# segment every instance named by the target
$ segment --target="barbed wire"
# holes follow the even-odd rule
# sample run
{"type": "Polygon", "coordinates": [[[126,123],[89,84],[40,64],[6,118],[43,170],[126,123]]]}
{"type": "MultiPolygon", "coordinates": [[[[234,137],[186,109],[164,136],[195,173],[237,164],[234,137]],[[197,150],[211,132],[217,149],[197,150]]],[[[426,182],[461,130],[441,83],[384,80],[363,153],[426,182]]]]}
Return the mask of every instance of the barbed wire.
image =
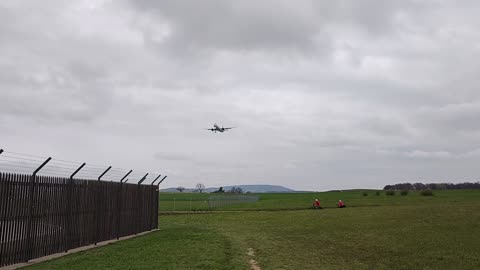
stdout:
{"type": "MultiPolygon", "coordinates": [[[[49,157],[43,156],[33,155],[29,154],[25,154],[16,152],[8,151],[4,151],[4,153],[12,154],[13,155],[24,156],[28,157],[37,158],[43,161],[49,157]]],[[[83,164],[81,162],[73,161],[68,160],[60,159],[55,158],[56,161],[73,164],[77,164],[79,165],[83,164]]],[[[100,167],[101,168],[105,167],[104,165],[90,164],[90,166],[100,167]]]]}
{"type": "MultiPolygon", "coordinates": [[[[36,167],[30,167],[20,166],[8,164],[0,164],[0,170],[11,173],[17,173],[32,174],[36,167]]],[[[38,175],[47,176],[51,175],[60,177],[69,178],[72,172],[68,171],[64,171],[58,170],[51,168],[45,168],[36,174],[38,175]]],[[[79,174],[74,178],[83,179],[88,179],[97,180],[100,174],[96,175],[87,173],[79,174]]],[[[111,181],[118,181],[124,176],[119,174],[115,175],[107,175],[107,174],[103,176],[102,180],[111,181]]]]}
{"type": "Polygon", "coordinates": [[[40,160],[38,160],[28,158],[24,158],[12,156],[7,155],[3,154],[2,155],[2,159],[10,159],[19,160],[28,161],[32,161],[36,162],[40,160]]]}
{"type": "Polygon", "coordinates": [[[11,169],[13,168],[11,168],[0,166],[0,169],[3,171],[11,173],[20,173],[31,174],[32,172],[31,170],[27,170],[16,168],[11,169]]]}
{"type": "Polygon", "coordinates": [[[35,167],[30,167],[22,165],[12,164],[4,163],[0,163],[0,165],[10,167],[22,168],[29,169],[33,169],[34,171],[35,167]]]}
{"type": "MultiPolygon", "coordinates": [[[[28,154],[10,151],[4,151],[0,156],[0,170],[11,173],[15,173],[32,174],[48,157],[44,156],[28,154]]],[[[84,163],[62,159],[52,158],[49,163],[37,173],[37,175],[48,176],[56,176],[66,178],[68,178],[84,163]]],[[[76,179],[90,179],[95,180],[106,171],[109,166],[87,163],[75,176],[76,179]]],[[[131,171],[123,168],[111,168],[102,176],[101,180],[106,181],[119,181],[131,171]]],[[[146,172],[143,172],[134,170],[128,175],[129,183],[136,183],[145,177],[146,172]]],[[[142,183],[151,183],[158,175],[158,173],[149,173],[142,183]]]]}
{"type": "Polygon", "coordinates": [[[28,154],[18,153],[19,152],[5,151],[4,149],[4,153],[7,153],[15,155],[25,156],[37,158],[44,159],[48,158],[46,157],[40,156],[28,154]]]}

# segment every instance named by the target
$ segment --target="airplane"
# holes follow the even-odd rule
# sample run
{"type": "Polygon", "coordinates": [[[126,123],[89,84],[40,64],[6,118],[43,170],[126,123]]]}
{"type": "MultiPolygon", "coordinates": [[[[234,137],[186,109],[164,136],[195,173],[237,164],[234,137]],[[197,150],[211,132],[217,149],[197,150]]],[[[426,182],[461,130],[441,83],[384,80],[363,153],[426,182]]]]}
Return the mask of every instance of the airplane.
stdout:
{"type": "Polygon", "coordinates": [[[217,131],[222,133],[231,129],[236,128],[234,127],[229,127],[225,128],[222,126],[223,127],[219,127],[216,123],[212,126],[215,128],[205,129],[208,130],[212,131],[216,133],[217,131]]]}

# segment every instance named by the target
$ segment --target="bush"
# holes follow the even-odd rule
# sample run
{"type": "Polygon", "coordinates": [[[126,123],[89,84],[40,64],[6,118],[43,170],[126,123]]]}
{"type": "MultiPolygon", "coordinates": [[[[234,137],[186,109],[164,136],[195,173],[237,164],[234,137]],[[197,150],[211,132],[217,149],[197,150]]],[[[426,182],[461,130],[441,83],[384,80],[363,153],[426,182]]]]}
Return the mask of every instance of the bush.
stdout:
{"type": "Polygon", "coordinates": [[[386,195],[391,196],[395,195],[395,191],[393,190],[387,190],[386,193],[386,195]]]}
{"type": "Polygon", "coordinates": [[[368,193],[367,192],[363,192],[363,196],[368,196],[368,193]]]}
{"type": "Polygon", "coordinates": [[[420,194],[423,196],[433,196],[433,194],[432,190],[422,190],[420,194]]]}
{"type": "Polygon", "coordinates": [[[380,196],[380,191],[376,191],[375,195],[378,196],[380,196]]]}
{"type": "Polygon", "coordinates": [[[407,190],[403,190],[400,192],[401,196],[404,196],[408,195],[409,191],[407,190]]]}

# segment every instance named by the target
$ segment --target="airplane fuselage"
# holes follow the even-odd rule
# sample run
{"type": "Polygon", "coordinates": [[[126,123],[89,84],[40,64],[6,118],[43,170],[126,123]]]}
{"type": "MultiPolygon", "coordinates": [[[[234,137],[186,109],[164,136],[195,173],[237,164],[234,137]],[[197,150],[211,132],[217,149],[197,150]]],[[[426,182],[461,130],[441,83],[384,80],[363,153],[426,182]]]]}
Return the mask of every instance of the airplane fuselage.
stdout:
{"type": "Polygon", "coordinates": [[[223,132],[226,130],[222,127],[220,127],[216,124],[214,124],[214,131],[217,132],[217,131],[219,132],[223,132]]]}

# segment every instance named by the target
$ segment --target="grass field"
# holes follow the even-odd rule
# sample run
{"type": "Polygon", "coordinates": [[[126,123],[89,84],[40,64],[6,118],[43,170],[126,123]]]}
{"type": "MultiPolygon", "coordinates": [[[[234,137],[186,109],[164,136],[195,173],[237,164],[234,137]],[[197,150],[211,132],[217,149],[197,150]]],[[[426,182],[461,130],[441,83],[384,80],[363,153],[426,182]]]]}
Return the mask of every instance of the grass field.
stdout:
{"type": "Polygon", "coordinates": [[[406,196],[387,196],[383,193],[377,197],[374,191],[369,191],[367,196],[363,196],[361,191],[289,194],[261,194],[259,202],[234,205],[210,212],[204,212],[209,194],[161,194],[160,217],[161,230],[148,235],[65,257],[33,266],[25,269],[250,269],[249,260],[254,258],[262,269],[480,269],[480,190],[435,191],[435,196],[423,197],[413,191],[406,196]],[[319,198],[325,208],[321,210],[308,209],[315,198],[319,198]],[[348,206],[344,209],[335,209],[337,199],[343,199],[348,206]],[[254,256],[246,255],[249,248],[255,252],[254,256]],[[172,213],[174,201],[176,211],[172,213]]]}

